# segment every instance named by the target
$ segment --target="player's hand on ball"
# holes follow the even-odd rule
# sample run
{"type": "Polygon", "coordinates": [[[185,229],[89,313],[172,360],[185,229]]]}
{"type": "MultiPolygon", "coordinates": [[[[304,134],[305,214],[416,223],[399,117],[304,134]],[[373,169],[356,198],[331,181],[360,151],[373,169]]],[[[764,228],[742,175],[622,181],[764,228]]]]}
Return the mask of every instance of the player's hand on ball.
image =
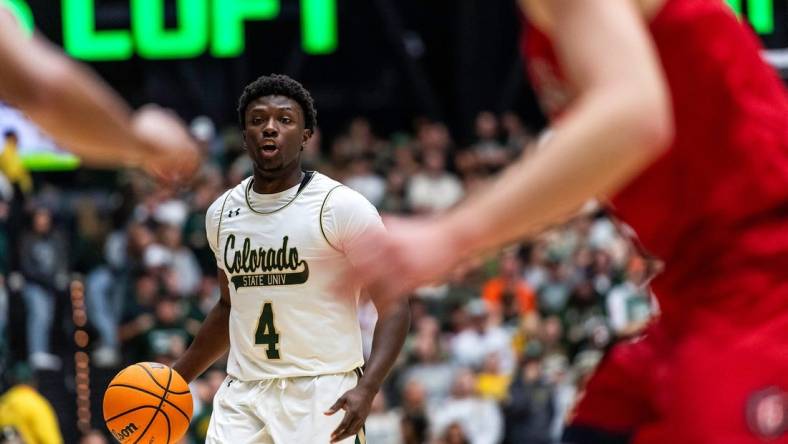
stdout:
{"type": "Polygon", "coordinates": [[[147,105],[135,113],[132,120],[132,125],[135,135],[149,148],[143,161],[143,169],[153,177],[168,184],[184,182],[194,175],[200,163],[200,151],[196,141],[192,138],[184,124],[174,113],[154,105],[147,105]]]}
{"type": "Polygon", "coordinates": [[[331,435],[331,443],[338,442],[357,434],[362,427],[370,411],[372,402],[376,394],[377,390],[372,390],[363,386],[358,386],[348,391],[335,402],[324,414],[327,415],[332,415],[340,410],[345,410],[345,414],[341,422],[331,435]]]}

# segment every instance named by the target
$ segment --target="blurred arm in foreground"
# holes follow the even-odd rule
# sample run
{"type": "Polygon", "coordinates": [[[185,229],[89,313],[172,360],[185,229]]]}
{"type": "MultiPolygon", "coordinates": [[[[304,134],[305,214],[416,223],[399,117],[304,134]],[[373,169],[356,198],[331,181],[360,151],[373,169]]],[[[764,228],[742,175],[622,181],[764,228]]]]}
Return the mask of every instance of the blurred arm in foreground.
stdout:
{"type": "Polygon", "coordinates": [[[89,165],[101,167],[140,167],[158,179],[173,181],[184,179],[193,174],[199,163],[199,154],[197,146],[180,120],[171,113],[154,106],[146,106],[134,114],[119,96],[87,68],[71,60],[48,42],[36,35],[31,38],[25,35],[13,16],[0,6],[0,90],[0,98],[21,110],[61,145],[80,157],[89,165]]]}
{"type": "Polygon", "coordinates": [[[666,84],[653,44],[632,0],[551,1],[520,1],[527,14],[554,39],[559,60],[576,92],[575,100],[562,118],[554,125],[552,135],[537,152],[513,164],[490,186],[472,196],[449,213],[432,219],[388,220],[386,233],[368,234],[359,250],[355,277],[362,280],[373,293],[391,300],[404,296],[416,286],[441,278],[465,258],[539,232],[542,228],[561,221],[590,198],[611,195],[641,171],[666,149],[672,138],[672,117],[666,84]]]}

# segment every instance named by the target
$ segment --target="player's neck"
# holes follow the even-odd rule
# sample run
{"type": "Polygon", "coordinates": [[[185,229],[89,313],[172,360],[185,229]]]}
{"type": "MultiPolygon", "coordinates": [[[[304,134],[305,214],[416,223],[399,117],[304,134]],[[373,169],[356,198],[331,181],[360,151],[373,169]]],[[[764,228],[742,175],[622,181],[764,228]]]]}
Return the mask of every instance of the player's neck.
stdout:
{"type": "Polygon", "coordinates": [[[299,165],[298,167],[281,176],[273,177],[258,171],[254,171],[254,181],[252,187],[253,191],[259,194],[272,194],[281,192],[293,187],[301,182],[303,173],[299,165]]]}

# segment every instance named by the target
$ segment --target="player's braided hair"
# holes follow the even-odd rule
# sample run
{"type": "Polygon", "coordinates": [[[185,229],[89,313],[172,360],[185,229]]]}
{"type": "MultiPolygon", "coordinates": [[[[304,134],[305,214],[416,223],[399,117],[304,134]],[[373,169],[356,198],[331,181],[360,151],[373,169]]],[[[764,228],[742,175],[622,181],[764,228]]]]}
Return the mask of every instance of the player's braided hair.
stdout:
{"type": "Polygon", "coordinates": [[[243,130],[245,127],[245,113],[248,106],[251,102],[261,97],[272,95],[278,95],[290,98],[298,103],[302,109],[304,117],[306,129],[314,130],[317,123],[316,119],[317,115],[313,99],[308,91],[304,88],[302,84],[286,75],[278,74],[272,74],[268,76],[262,76],[246,86],[239,100],[238,109],[238,114],[240,126],[243,130]]]}

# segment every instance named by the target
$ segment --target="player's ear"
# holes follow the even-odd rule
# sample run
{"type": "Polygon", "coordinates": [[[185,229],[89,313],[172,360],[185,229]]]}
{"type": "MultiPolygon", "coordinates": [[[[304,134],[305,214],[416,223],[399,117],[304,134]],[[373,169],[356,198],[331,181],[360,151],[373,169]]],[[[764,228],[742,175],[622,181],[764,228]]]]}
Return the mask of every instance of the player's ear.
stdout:
{"type": "Polygon", "coordinates": [[[313,130],[307,128],[303,130],[302,145],[301,149],[303,150],[303,149],[305,145],[313,135],[313,130]]]}
{"type": "Polygon", "coordinates": [[[244,127],[241,128],[242,142],[242,146],[245,150],[247,147],[247,139],[246,128],[244,124],[244,127]]]}

